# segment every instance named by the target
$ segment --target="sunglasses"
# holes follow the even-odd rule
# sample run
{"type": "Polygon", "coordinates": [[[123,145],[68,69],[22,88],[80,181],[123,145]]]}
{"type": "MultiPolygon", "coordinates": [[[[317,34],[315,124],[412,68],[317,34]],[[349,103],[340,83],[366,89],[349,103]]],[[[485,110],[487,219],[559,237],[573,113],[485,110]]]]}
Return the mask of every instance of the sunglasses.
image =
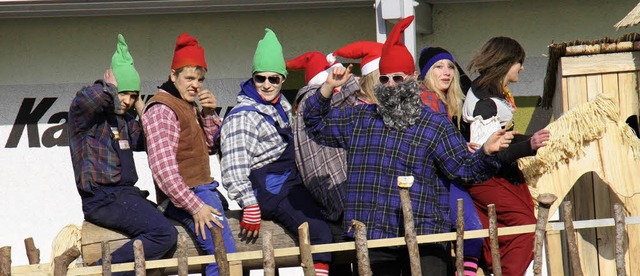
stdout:
{"type": "Polygon", "coordinates": [[[404,81],[406,76],[400,75],[390,75],[392,76],[386,75],[381,75],[379,78],[379,80],[381,84],[385,84],[392,80],[396,83],[400,83],[404,81]]]}
{"type": "Polygon", "coordinates": [[[258,75],[254,75],[253,78],[254,82],[258,84],[261,84],[264,83],[267,79],[271,84],[275,85],[279,85],[281,82],[281,78],[278,76],[268,76],[258,75]]]}

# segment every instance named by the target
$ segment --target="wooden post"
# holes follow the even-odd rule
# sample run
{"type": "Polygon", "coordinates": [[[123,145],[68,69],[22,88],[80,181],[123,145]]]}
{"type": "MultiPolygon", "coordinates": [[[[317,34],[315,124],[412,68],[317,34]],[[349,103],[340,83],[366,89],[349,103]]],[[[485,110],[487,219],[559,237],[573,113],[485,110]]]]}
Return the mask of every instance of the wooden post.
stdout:
{"type": "Polygon", "coordinates": [[[183,234],[182,233],[178,235],[176,253],[178,261],[178,275],[181,276],[187,276],[189,273],[188,268],[187,245],[187,237],[183,234]]]}
{"type": "Polygon", "coordinates": [[[111,255],[110,246],[108,241],[104,241],[101,243],[102,263],[102,275],[104,276],[108,276],[112,275],[111,266],[111,255]]]}
{"type": "Polygon", "coordinates": [[[492,259],[493,272],[495,276],[502,276],[501,261],[501,255],[499,249],[498,233],[497,220],[495,208],[495,204],[488,204],[489,226],[489,231],[490,247],[492,259]]]}
{"type": "Polygon", "coordinates": [[[272,231],[266,231],[262,233],[262,242],[263,246],[262,248],[263,258],[263,262],[264,276],[275,276],[275,262],[274,255],[273,240],[273,236],[272,231]]]}
{"type": "Polygon", "coordinates": [[[413,215],[411,202],[409,192],[409,190],[412,185],[414,180],[413,176],[399,176],[397,183],[400,189],[400,196],[402,209],[403,213],[405,233],[405,243],[406,241],[409,256],[411,273],[412,276],[422,276],[419,250],[416,237],[416,233],[414,225],[413,215]]]}
{"type": "Polygon", "coordinates": [[[301,263],[305,276],[315,276],[316,274],[311,252],[310,243],[308,224],[309,223],[305,222],[298,227],[300,253],[301,263]]]}
{"type": "Polygon", "coordinates": [[[456,235],[456,274],[459,276],[464,276],[464,216],[463,199],[457,199],[457,204],[456,235]]]}
{"type": "Polygon", "coordinates": [[[615,242],[615,255],[617,275],[622,276],[628,275],[626,273],[625,258],[624,246],[625,234],[625,217],[623,213],[623,206],[619,203],[614,203],[614,212],[616,229],[615,242]]]}
{"type": "Polygon", "coordinates": [[[367,238],[366,233],[366,226],[361,222],[356,220],[352,220],[351,225],[355,230],[354,234],[356,251],[358,266],[358,275],[363,276],[371,276],[372,272],[370,266],[370,262],[368,254],[367,238]]]}
{"type": "Polygon", "coordinates": [[[209,229],[212,234],[213,238],[212,238],[214,246],[214,251],[215,257],[218,267],[219,275],[224,276],[230,276],[229,264],[227,258],[226,246],[225,246],[223,238],[222,229],[218,227],[214,226],[209,229]]]}
{"type": "Polygon", "coordinates": [[[11,275],[11,247],[9,246],[5,246],[0,248],[0,276],[7,276],[11,275]]]}
{"type": "Polygon", "coordinates": [[[133,244],[134,250],[134,267],[135,275],[138,276],[145,276],[146,274],[146,266],[145,261],[144,250],[143,245],[141,240],[135,240],[133,244]]]}
{"type": "Polygon", "coordinates": [[[76,246],[72,246],[60,255],[54,258],[54,276],[65,276],[67,273],[69,264],[79,257],[81,254],[80,250],[76,246]]]}
{"type": "Polygon", "coordinates": [[[573,224],[572,211],[572,205],[570,201],[564,201],[563,204],[563,215],[565,227],[566,236],[568,244],[568,249],[570,258],[571,266],[573,273],[572,275],[576,275],[578,276],[583,275],[582,269],[580,264],[580,260],[574,228],[573,224]]]}
{"type": "Polygon", "coordinates": [[[545,193],[538,196],[537,200],[539,204],[538,207],[538,215],[535,232],[534,253],[534,260],[533,269],[534,275],[538,276],[542,275],[542,262],[543,244],[545,240],[546,231],[546,227],[548,220],[549,210],[552,204],[557,200],[557,196],[549,193],[545,193]]]}
{"type": "Polygon", "coordinates": [[[24,240],[24,241],[26,252],[28,258],[29,264],[39,264],[40,262],[40,249],[36,248],[32,237],[30,237],[24,240]]]}

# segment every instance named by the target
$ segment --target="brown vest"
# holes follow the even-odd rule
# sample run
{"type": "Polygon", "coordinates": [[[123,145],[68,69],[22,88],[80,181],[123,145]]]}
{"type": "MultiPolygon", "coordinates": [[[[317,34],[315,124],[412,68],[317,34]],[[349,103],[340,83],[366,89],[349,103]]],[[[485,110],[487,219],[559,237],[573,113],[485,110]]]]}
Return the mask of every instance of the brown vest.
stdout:
{"type": "Polygon", "coordinates": [[[189,187],[193,187],[211,183],[213,180],[211,176],[209,156],[204,131],[200,124],[198,116],[194,112],[194,106],[181,99],[175,97],[168,93],[158,92],[151,98],[147,104],[148,107],[155,103],[161,103],[172,109],[176,115],[180,125],[180,136],[176,158],[178,165],[180,174],[189,187]]]}

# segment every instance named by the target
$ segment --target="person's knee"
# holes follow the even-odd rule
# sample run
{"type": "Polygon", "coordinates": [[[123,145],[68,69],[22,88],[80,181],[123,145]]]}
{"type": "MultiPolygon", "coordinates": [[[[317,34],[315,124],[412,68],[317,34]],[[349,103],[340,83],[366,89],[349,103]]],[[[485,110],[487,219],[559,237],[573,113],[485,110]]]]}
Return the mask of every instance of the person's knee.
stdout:
{"type": "Polygon", "coordinates": [[[158,226],[153,233],[160,243],[167,245],[167,247],[171,247],[176,244],[177,240],[178,232],[175,226],[170,223],[165,223],[158,226]]]}

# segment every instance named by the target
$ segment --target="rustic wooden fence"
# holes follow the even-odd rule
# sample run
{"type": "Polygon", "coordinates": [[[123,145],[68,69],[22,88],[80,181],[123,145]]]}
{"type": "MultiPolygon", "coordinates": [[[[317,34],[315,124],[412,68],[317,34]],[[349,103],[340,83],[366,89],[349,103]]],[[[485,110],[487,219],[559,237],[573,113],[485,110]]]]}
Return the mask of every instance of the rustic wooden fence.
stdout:
{"type": "MultiPolygon", "coordinates": [[[[535,275],[542,275],[542,250],[546,231],[557,231],[564,230],[570,261],[572,275],[581,275],[580,266],[581,259],[576,244],[575,232],[579,229],[606,227],[615,227],[616,258],[617,275],[626,275],[624,254],[625,248],[625,224],[640,224],[640,217],[624,217],[620,203],[614,206],[615,218],[573,221],[571,214],[571,202],[563,202],[563,222],[547,222],[548,210],[556,199],[554,195],[544,194],[538,197],[538,224],[497,228],[495,223],[495,212],[491,212],[492,207],[490,204],[490,229],[463,231],[464,227],[461,199],[458,203],[458,232],[416,236],[410,226],[405,237],[371,240],[366,240],[366,230],[363,225],[355,220],[352,225],[355,232],[355,241],[318,245],[310,245],[308,237],[308,227],[305,222],[299,229],[299,246],[274,249],[270,231],[261,232],[262,250],[232,253],[226,253],[219,233],[214,232],[214,242],[218,241],[216,254],[210,255],[187,257],[186,238],[182,233],[178,238],[176,258],[148,261],[144,259],[143,246],[140,241],[134,242],[135,261],[130,263],[110,264],[109,243],[103,242],[103,266],[75,267],[69,265],[81,254],[79,249],[74,247],[54,259],[53,272],[50,264],[39,264],[39,250],[35,247],[32,238],[25,239],[25,245],[30,265],[11,267],[11,247],[0,247],[0,276],[11,275],[109,275],[113,272],[135,271],[136,275],[162,274],[166,268],[179,275],[187,275],[194,267],[218,261],[221,275],[243,275],[243,262],[261,260],[262,266],[252,268],[263,268],[266,275],[275,275],[275,269],[280,257],[299,257],[305,275],[314,275],[311,253],[355,251],[357,266],[359,275],[371,275],[367,249],[394,246],[401,246],[413,243],[418,244],[447,241],[458,241],[456,251],[463,251],[461,240],[488,237],[494,242],[500,236],[535,232],[535,254],[533,267],[535,275]]],[[[494,275],[501,276],[499,253],[494,258],[494,275]]],[[[462,267],[461,256],[456,256],[457,275],[462,275],[462,267]]],[[[422,275],[419,266],[412,266],[412,275],[422,275]]],[[[409,245],[410,257],[419,258],[417,251],[411,251],[409,245]]],[[[497,243],[491,248],[493,253],[498,251],[497,243]]],[[[411,210],[404,210],[406,214],[410,214],[411,210]]]]}

